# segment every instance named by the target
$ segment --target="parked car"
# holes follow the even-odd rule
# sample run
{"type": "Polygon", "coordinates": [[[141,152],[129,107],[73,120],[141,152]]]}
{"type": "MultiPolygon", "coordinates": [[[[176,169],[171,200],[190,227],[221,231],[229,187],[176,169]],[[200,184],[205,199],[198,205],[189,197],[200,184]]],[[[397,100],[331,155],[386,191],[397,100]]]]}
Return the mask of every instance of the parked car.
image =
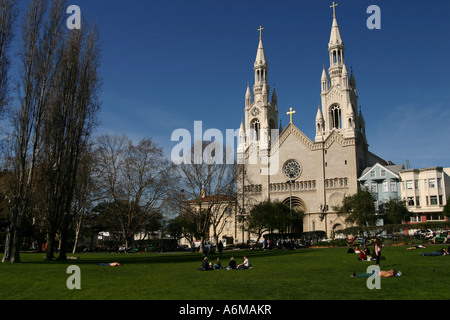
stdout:
{"type": "Polygon", "coordinates": [[[435,236],[435,233],[430,229],[426,229],[424,230],[419,230],[414,233],[414,236],[419,238],[421,237],[425,237],[423,238],[427,239],[431,238],[435,236]]]}

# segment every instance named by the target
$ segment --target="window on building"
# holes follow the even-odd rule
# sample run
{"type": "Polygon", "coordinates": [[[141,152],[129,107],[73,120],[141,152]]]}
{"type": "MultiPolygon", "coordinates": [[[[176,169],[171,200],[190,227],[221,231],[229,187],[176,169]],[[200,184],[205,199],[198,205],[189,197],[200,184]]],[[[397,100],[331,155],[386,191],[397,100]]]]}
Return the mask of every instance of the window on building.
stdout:
{"type": "Polygon", "coordinates": [[[420,198],[418,195],[416,198],[416,206],[420,206],[420,198]]]}
{"type": "Polygon", "coordinates": [[[386,173],[384,169],[383,168],[380,172],[380,174],[383,178],[386,174],[386,173]]]}
{"type": "Polygon", "coordinates": [[[251,123],[250,128],[251,126],[251,136],[252,140],[259,141],[260,139],[260,123],[258,119],[254,119],[251,123]]]}
{"type": "Polygon", "coordinates": [[[414,206],[414,197],[408,197],[407,200],[407,206],[414,206]]]}
{"type": "Polygon", "coordinates": [[[370,172],[370,176],[373,177],[377,176],[376,175],[376,173],[374,170],[370,172]]]}
{"type": "Polygon", "coordinates": [[[376,182],[372,182],[371,185],[371,189],[369,190],[373,193],[377,193],[377,184],[376,182]]]}
{"type": "Polygon", "coordinates": [[[384,182],[383,180],[383,185],[382,189],[383,187],[383,192],[389,192],[389,185],[387,180],[385,180],[384,182]]]}
{"type": "Polygon", "coordinates": [[[333,128],[340,129],[342,128],[341,115],[341,108],[337,105],[335,105],[331,107],[331,116],[332,124],[333,128]]]}
{"type": "Polygon", "coordinates": [[[436,196],[430,196],[430,205],[438,205],[438,197],[436,196]]]}
{"type": "Polygon", "coordinates": [[[406,183],[406,188],[412,190],[413,188],[413,180],[407,180],[406,183]]]}
{"type": "Polygon", "coordinates": [[[397,182],[395,181],[390,181],[390,192],[397,192],[397,182]]]}
{"type": "Polygon", "coordinates": [[[369,190],[369,183],[367,180],[364,184],[364,188],[365,190],[369,190]]]}
{"type": "Polygon", "coordinates": [[[444,216],[439,213],[427,213],[427,221],[438,221],[445,220],[444,216]]]}
{"type": "Polygon", "coordinates": [[[420,214],[413,214],[415,215],[411,215],[409,220],[411,221],[409,222],[420,222],[422,221],[421,217],[422,218],[420,214]]]}
{"type": "Polygon", "coordinates": [[[433,179],[428,179],[428,184],[429,188],[435,188],[436,186],[436,179],[432,178],[433,179]]]}

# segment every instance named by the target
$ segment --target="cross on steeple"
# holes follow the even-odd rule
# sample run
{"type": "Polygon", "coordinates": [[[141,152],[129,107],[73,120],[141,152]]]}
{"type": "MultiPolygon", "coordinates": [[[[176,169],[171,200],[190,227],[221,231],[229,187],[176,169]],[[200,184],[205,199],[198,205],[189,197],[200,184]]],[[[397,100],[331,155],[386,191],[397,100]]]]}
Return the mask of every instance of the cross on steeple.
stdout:
{"type": "Polygon", "coordinates": [[[290,109],[290,112],[286,112],[288,113],[286,114],[290,116],[290,123],[293,123],[293,115],[297,113],[296,112],[295,110],[294,112],[292,106],[290,109]]]}
{"type": "Polygon", "coordinates": [[[262,37],[262,30],[264,30],[264,28],[262,26],[261,24],[259,29],[256,30],[260,32],[260,40],[262,37]]]}
{"type": "Polygon", "coordinates": [[[329,7],[332,8],[333,8],[333,16],[336,16],[335,7],[336,7],[339,5],[337,4],[333,1],[333,4],[329,7]]]}

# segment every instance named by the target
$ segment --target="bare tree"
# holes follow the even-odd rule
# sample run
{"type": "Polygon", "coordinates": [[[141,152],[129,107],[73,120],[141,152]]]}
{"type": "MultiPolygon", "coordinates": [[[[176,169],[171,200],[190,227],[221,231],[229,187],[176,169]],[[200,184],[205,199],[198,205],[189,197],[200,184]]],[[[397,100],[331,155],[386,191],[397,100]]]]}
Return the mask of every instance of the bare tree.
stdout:
{"type": "Polygon", "coordinates": [[[2,261],[21,262],[19,253],[22,235],[21,235],[23,219],[29,207],[30,195],[35,179],[35,171],[41,144],[42,123],[44,112],[44,107],[48,104],[49,93],[55,70],[55,61],[57,48],[62,36],[60,25],[62,21],[62,16],[56,14],[59,3],[55,0],[50,11],[50,19],[46,24],[45,17],[47,7],[45,1],[34,0],[30,2],[28,11],[24,19],[22,31],[23,43],[23,48],[20,55],[22,63],[22,67],[18,92],[20,106],[11,112],[11,119],[14,130],[13,135],[12,168],[15,177],[12,194],[11,216],[5,243],[5,253],[2,261]]]}
{"type": "MultiPolygon", "coordinates": [[[[73,214],[72,208],[74,189],[76,185],[79,162],[86,150],[91,133],[96,123],[95,117],[99,107],[97,96],[100,84],[97,73],[99,59],[97,35],[88,29],[69,31],[65,26],[65,12],[66,4],[64,0],[55,0],[50,2],[39,0],[30,0],[28,11],[24,18],[22,33],[23,39],[23,47],[20,53],[22,65],[17,94],[20,105],[11,111],[10,118],[12,122],[11,166],[14,177],[12,188],[11,220],[6,239],[4,261],[20,262],[19,253],[22,235],[22,228],[25,217],[32,217],[31,212],[33,205],[33,193],[38,183],[44,197],[38,200],[42,210],[47,231],[47,247],[46,260],[52,259],[55,246],[55,237],[58,230],[61,242],[65,242],[73,214]]],[[[59,257],[65,259],[65,245],[59,257]]]]}
{"type": "Polygon", "coordinates": [[[78,175],[74,195],[72,210],[74,218],[73,220],[75,235],[72,253],[75,253],[77,248],[81,233],[82,226],[88,212],[92,211],[94,203],[100,199],[96,182],[93,178],[92,172],[95,168],[93,152],[93,146],[85,152],[83,157],[80,162],[78,175]]]}
{"type": "Polygon", "coordinates": [[[142,231],[154,218],[159,219],[166,199],[168,187],[170,183],[172,166],[164,157],[162,149],[149,138],[145,138],[135,145],[125,136],[118,136],[104,135],[98,139],[98,148],[96,152],[98,165],[96,175],[103,191],[105,200],[113,203],[115,209],[110,212],[116,222],[120,225],[127,249],[135,234],[142,231]]]}
{"type": "Polygon", "coordinates": [[[16,0],[0,0],[0,117],[2,114],[3,109],[7,103],[8,95],[8,72],[10,64],[10,60],[8,54],[8,50],[10,47],[11,42],[13,38],[13,28],[15,20],[17,16],[17,6],[16,0]]]}
{"type": "Polygon", "coordinates": [[[66,259],[66,243],[70,226],[73,220],[75,211],[73,209],[75,188],[80,188],[78,176],[82,159],[90,152],[89,143],[93,130],[97,123],[97,114],[100,107],[98,96],[100,85],[98,74],[99,58],[99,50],[98,37],[94,31],[87,31],[85,22],[82,30],[72,30],[67,34],[59,51],[59,58],[50,100],[45,115],[43,138],[43,154],[42,159],[44,174],[42,183],[46,188],[46,199],[47,247],[46,260],[53,259],[54,242],[58,229],[62,244],[59,259],[66,259]]]}
{"type": "MultiPolygon", "coordinates": [[[[201,141],[197,141],[198,146],[193,145],[191,149],[191,162],[178,164],[177,177],[180,189],[189,200],[179,204],[186,210],[191,212],[190,217],[196,217],[196,236],[200,237],[201,243],[201,250],[203,250],[204,242],[209,233],[212,224],[216,239],[217,240],[220,229],[220,225],[224,221],[228,208],[235,204],[236,196],[235,188],[237,171],[235,164],[227,164],[224,158],[215,153],[219,152],[225,148],[217,144],[217,142],[205,143],[201,141]],[[195,150],[202,150],[201,154],[196,154],[195,150]]],[[[221,153],[225,155],[226,151],[221,153]]]]}

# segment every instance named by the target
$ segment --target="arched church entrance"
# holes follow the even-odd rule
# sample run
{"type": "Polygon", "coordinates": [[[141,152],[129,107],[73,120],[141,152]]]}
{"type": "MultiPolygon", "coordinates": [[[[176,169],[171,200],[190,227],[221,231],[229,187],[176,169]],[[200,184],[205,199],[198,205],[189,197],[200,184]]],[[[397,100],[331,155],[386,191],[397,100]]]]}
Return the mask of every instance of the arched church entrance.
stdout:
{"type": "Polygon", "coordinates": [[[337,231],[342,230],[344,229],[343,225],[339,223],[335,224],[334,224],[332,228],[332,232],[331,236],[333,239],[337,237],[336,236],[340,237],[342,235],[339,233],[337,233],[337,231]]]}
{"type": "MultiPolygon", "coordinates": [[[[286,198],[282,202],[282,203],[290,207],[294,210],[302,211],[303,213],[307,212],[307,207],[305,203],[301,198],[294,196],[286,198]]],[[[295,225],[291,226],[291,232],[294,233],[298,233],[303,232],[303,223],[298,224],[300,225],[295,225]]]]}

